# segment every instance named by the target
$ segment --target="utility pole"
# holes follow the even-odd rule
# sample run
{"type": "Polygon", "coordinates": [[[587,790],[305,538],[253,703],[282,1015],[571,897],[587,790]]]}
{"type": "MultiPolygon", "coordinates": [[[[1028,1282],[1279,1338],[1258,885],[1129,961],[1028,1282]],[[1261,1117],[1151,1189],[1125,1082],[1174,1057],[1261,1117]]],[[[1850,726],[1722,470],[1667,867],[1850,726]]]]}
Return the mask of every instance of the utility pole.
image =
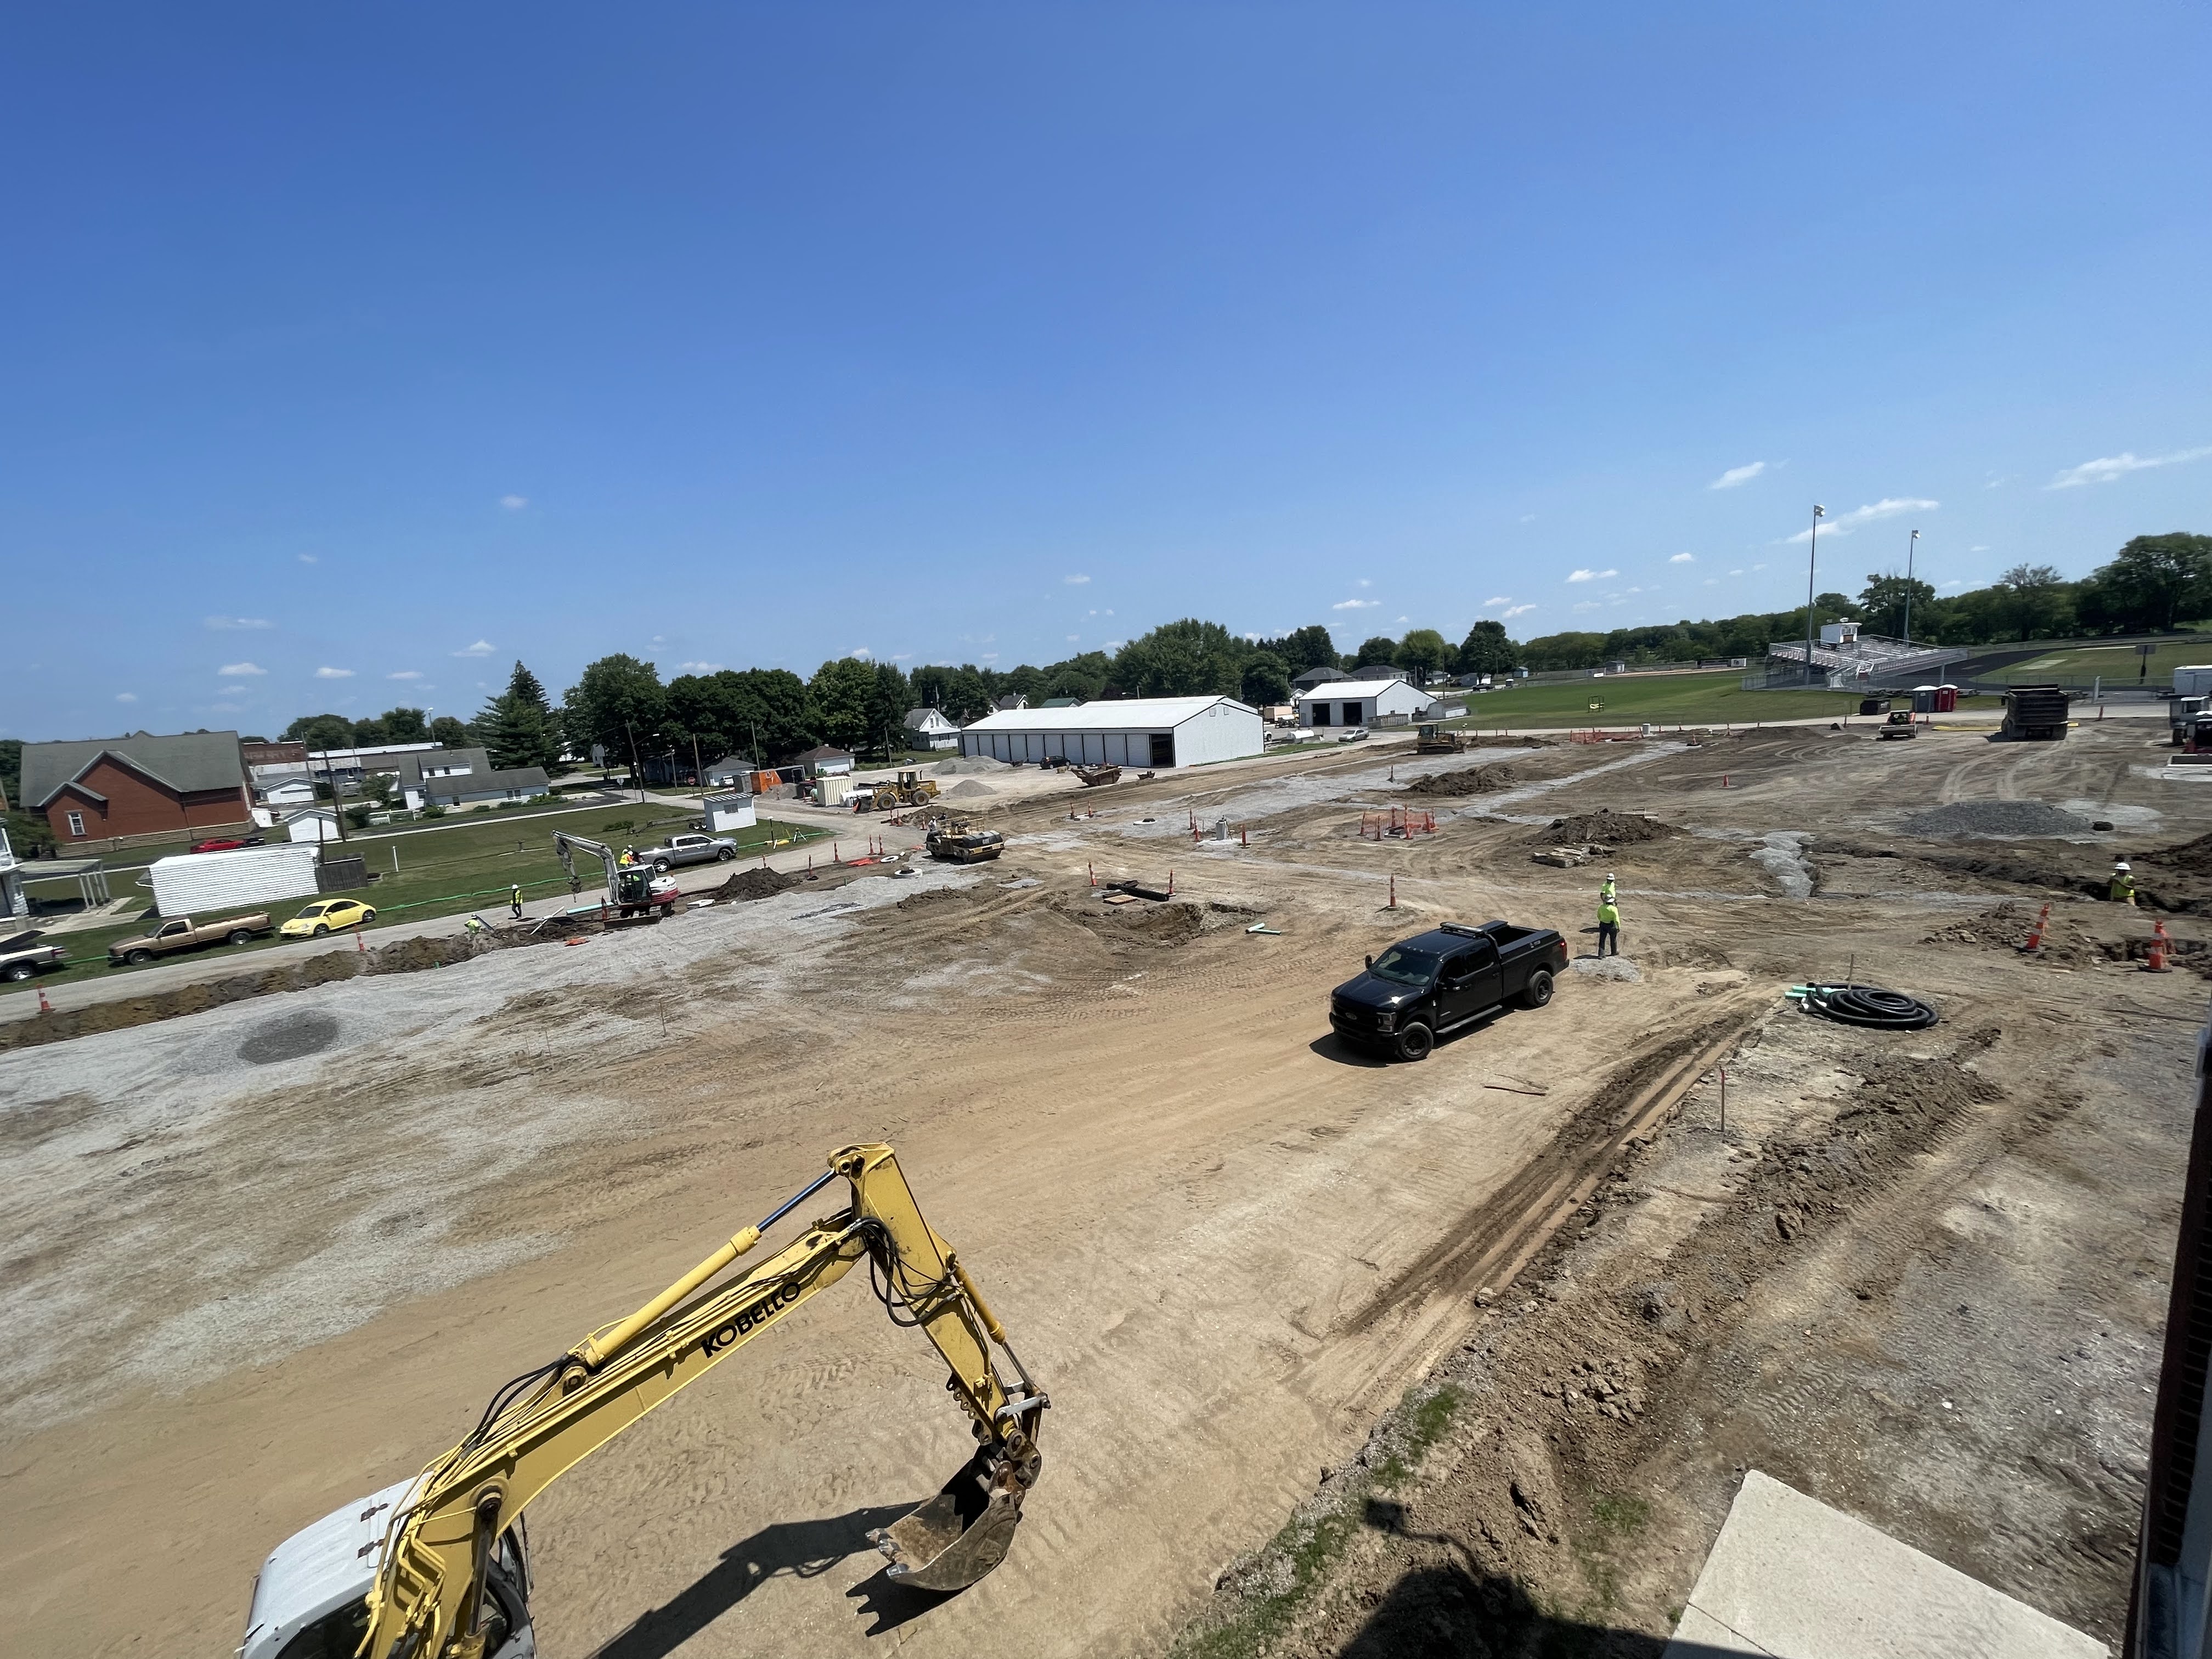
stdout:
{"type": "Polygon", "coordinates": [[[1911,642],[1910,625],[1914,567],[1914,558],[1920,533],[1916,528],[1911,533],[1908,551],[1907,587],[1905,591],[1903,632],[1904,640],[1908,646],[1911,642]]]}
{"type": "Polygon", "coordinates": [[[695,786],[700,789],[703,796],[706,787],[696,734],[693,733],[692,740],[695,752],[695,786]]]}
{"type": "Polygon", "coordinates": [[[644,804],[646,798],[642,771],[636,750],[634,729],[629,720],[624,721],[633,766],[633,777],[639,793],[639,804],[644,804]]]}
{"type": "Polygon", "coordinates": [[[1814,596],[1818,524],[1825,516],[1825,507],[1817,504],[1814,507],[1808,561],[1808,612],[1805,660],[1808,685],[1813,684],[1815,629],[1814,596]]]}

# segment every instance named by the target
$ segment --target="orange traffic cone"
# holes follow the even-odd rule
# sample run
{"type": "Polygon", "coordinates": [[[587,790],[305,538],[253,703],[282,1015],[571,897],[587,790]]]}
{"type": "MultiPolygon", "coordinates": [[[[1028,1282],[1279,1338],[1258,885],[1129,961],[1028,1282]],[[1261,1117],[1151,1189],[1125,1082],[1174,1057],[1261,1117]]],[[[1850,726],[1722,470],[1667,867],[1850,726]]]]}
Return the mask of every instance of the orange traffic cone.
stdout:
{"type": "Polygon", "coordinates": [[[2162,921],[2154,922],[2154,935],[2150,946],[2148,958],[2145,965],[2145,971],[2160,972],[2171,971],[2168,958],[2170,943],[2162,921]]]}
{"type": "Polygon", "coordinates": [[[2043,907],[2026,943],[2022,948],[2024,951],[2033,951],[2041,949],[2047,927],[2051,906],[2047,902],[2043,907]]]}
{"type": "Polygon", "coordinates": [[[40,1013],[45,1014],[52,1014],[53,1011],[42,985],[37,988],[40,1013]]]}

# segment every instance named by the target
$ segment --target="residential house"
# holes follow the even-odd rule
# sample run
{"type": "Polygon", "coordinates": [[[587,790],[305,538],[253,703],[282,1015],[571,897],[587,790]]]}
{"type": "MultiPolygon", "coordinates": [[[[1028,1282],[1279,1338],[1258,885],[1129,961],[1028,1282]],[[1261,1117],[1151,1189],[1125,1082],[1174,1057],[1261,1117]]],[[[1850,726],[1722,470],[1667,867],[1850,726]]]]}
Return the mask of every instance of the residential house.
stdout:
{"type": "Polygon", "coordinates": [[[356,787],[369,773],[396,774],[402,758],[441,749],[438,743],[424,742],[307,751],[307,768],[317,779],[340,787],[356,787]]]}
{"type": "Polygon", "coordinates": [[[428,805],[470,805],[523,800],[549,793],[551,782],[543,768],[495,769],[483,748],[434,749],[399,756],[397,763],[398,785],[404,806],[411,812],[428,805]]]}
{"type": "Polygon", "coordinates": [[[726,757],[708,767],[705,781],[708,787],[717,789],[734,788],[742,791],[750,790],[757,768],[750,756],[732,755],[726,757]]]}
{"type": "Polygon", "coordinates": [[[805,775],[810,776],[841,775],[849,775],[854,768],[854,757],[850,752],[824,744],[805,751],[796,757],[805,775]]]}
{"type": "Polygon", "coordinates": [[[1015,693],[1002,696],[994,702],[994,709],[999,712],[1008,712],[1025,710],[1030,707],[1026,696],[1015,693]]]}
{"type": "Polygon", "coordinates": [[[1292,685],[1299,690],[1310,690],[1326,682],[1343,680],[1348,677],[1341,671],[1331,666],[1317,666],[1307,670],[1292,678],[1292,685]]]}
{"type": "Polygon", "coordinates": [[[240,737],[234,730],[158,736],[143,732],[113,738],[25,744],[21,759],[21,809],[44,814],[61,846],[82,848],[177,836],[251,830],[252,800],[240,737]]]}
{"type": "Polygon", "coordinates": [[[255,793],[263,805],[279,810],[313,805],[316,799],[316,781],[313,774],[304,769],[270,773],[256,780],[255,793]]]}
{"type": "Polygon", "coordinates": [[[933,749],[957,749],[959,745],[959,726],[935,708],[920,708],[907,711],[902,724],[914,746],[933,749]]]}

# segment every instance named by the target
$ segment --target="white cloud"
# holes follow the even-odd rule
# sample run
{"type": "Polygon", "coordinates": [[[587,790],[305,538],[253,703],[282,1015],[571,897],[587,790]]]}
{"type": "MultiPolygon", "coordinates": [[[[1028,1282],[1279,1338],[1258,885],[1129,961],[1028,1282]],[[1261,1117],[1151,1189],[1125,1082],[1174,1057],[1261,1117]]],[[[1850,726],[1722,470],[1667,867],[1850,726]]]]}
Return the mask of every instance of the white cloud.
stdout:
{"type": "Polygon", "coordinates": [[[1978,553],[1983,551],[1990,550],[1989,544],[1978,544],[1970,547],[1968,550],[1971,553],[1978,553]]]}
{"type": "MultiPolygon", "coordinates": [[[[1820,520],[1819,526],[1824,537],[1847,535],[1860,526],[1908,513],[1936,511],[1941,504],[1936,501],[1916,498],[1885,498],[1875,503],[1860,507],[1849,513],[1820,520]]],[[[1810,526],[1784,539],[1787,544],[1808,542],[1814,532],[1810,526]]]]}
{"type": "Polygon", "coordinates": [[[1410,623],[1410,617],[1407,616],[1401,616],[1395,620],[1398,624],[1406,624],[1410,623]]]}
{"type": "Polygon", "coordinates": [[[519,495],[510,494],[501,496],[499,502],[502,508],[511,511],[521,510],[529,505],[527,498],[519,495]]]}
{"type": "Polygon", "coordinates": [[[1364,588],[1371,587],[1373,582],[1369,579],[1359,579],[1356,584],[1358,587],[1364,588]]]}
{"type": "Polygon", "coordinates": [[[1758,563],[1750,568],[1753,572],[1762,570],[1767,567],[1763,563],[1758,563]]]}
{"type": "Polygon", "coordinates": [[[389,680],[400,681],[416,681],[422,679],[425,676],[419,671],[400,671],[389,673],[385,677],[389,680]]]}
{"type": "Polygon", "coordinates": [[[1746,483],[1760,476],[1766,469],[1767,464],[1762,460],[1727,470],[1706,487],[1715,490],[1732,489],[1746,483]]]}
{"type": "Polygon", "coordinates": [[[1381,601],[1352,599],[1334,604],[1332,609],[1338,611],[1349,611],[1380,607],[1381,601]]]}
{"type": "Polygon", "coordinates": [[[1510,620],[1519,616],[1533,611],[1539,607],[1534,602],[1510,607],[1502,612],[1500,620],[1510,620]]]}
{"type": "Polygon", "coordinates": [[[137,694],[128,691],[116,694],[115,701],[125,703],[135,703],[138,699],[137,694]]]}
{"type": "Polygon", "coordinates": [[[319,562],[319,556],[304,553],[296,556],[299,562],[305,564],[313,565],[319,562]]]}
{"type": "Polygon", "coordinates": [[[2045,489],[2056,490],[2096,483],[2112,483],[2131,472],[2194,461],[2212,455],[2212,445],[2155,457],[2140,458],[2127,451],[2117,456],[2096,459],[2060,472],[2045,489]]]}
{"type": "Polygon", "coordinates": [[[1619,574],[1618,569],[1609,568],[1601,571],[1586,568],[1578,568],[1569,574],[1565,580],[1571,584],[1616,577],[1619,574]]]}
{"type": "Polygon", "coordinates": [[[848,657],[863,660],[870,659],[872,654],[869,647],[864,646],[852,649],[848,653],[848,657]]]}
{"type": "Polygon", "coordinates": [[[1534,521],[1537,516],[1534,513],[1522,514],[1518,521],[1524,524],[1534,521]]]}
{"type": "Polygon", "coordinates": [[[315,672],[314,677],[319,679],[334,680],[354,677],[355,671],[325,665],[319,667],[315,672]]]}
{"type": "Polygon", "coordinates": [[[896,653],[890,659],[895,662],[902,662],[911,660],[914,653],[896,653]]]}
{"type": "Polygon", "coordinates": [[[228,678],[264,676],[269,672],[250,661],[244,661],[222,666],[216,671],[219,676],[228,678]]]}
{"type": "Polygon", "coordinates": [[[1574,605],[1571,609],[1576,612],[1586,612],[1601,608],[1601,603],[1596,601],[1586,601],[1574,605]]]}
{"type": "Polygon", "coordinates": [[[244,705],[226,702],[218,702],[208,706],[208,712],[222,714],[235,714],[243,712],[244,705]]]}
{"type": "Polygon", "coordinates": [[[1102,649],[1109,653],[1117,651],[1126,645],[1127,641],[1113,640],[1102,642],[1102,649]]]}
{"type": "Polygon", "coordinates": [[[1672,564],[1682,564],[1694,562],[1694,555],[1686,551],[1671,556],[1668,562],[1672,564]]]}
{"type": "Polygon", "coordinates": [[[1743,574],[1744,571],[1741,568],[1733,569],[1726,573],[1729,577],[1736,577],[1743,574]]]}
{"type": "Polygon", "coordinates": [[[1953,579],[1940,585],[1945,587],[1964,587],[1966,584],[1964,579],[1953,579]]]}
{"type": "Polygon", "coordinates": [[[1076,635],[1069,635],[1065,636],[1066,641],[1071,643],[1079,642],[1079,636],[1076,635]]]}
{"type": "Polygon", "coordinates": [[[726,665],[706,661],[687,661],[678,664],[679,670],[687,673],[705,674],[721,672],[726,665]]]}
{"type": "Polygon", "coordinates": [[[211,617],[204,619],[204,626],[208,629],[219,631],[268,629],[275,625],[268,619],[252,617],[211,617]]]}
{"type": "Polygon", "coordinates": [[[1510,596],[1495,596],[1485,601],[1481,608],[1487,609],[1510,605],[1512,601],[1510,596]]]}
{"type": "Polygon", "coordinates": [[[1087,585],[1092,579],[1086,574],[1072,574],[1064,577],[1063,580],[1066,585],[1075,586],[1087,585]]]}
{"type": "Polygon", "coordinates": [[[250,690],[247,686],[241,684],[228,684],[216,687],[218,695],[226,696],[242,694],[250,690]]]}
{"type": "Polygon", "coordinates": [[[481,638],[471,645],[452,653],[454,657],[467,658],[483,658],[495,654],[495,647],[487,641],[481,638]]]}

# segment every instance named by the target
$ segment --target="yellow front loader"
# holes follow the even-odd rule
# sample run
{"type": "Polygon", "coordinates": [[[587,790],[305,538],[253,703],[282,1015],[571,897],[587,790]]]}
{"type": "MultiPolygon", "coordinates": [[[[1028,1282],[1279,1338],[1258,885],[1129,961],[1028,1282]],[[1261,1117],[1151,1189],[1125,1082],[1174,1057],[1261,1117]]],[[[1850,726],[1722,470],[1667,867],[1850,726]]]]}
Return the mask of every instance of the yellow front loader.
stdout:
{"type": "Polygon", "coordinates": [[[988,1573],[1006,1554],[1025,1497],[1042,1471],[1036,1434],[1049,1399],[1031,1380],[956,1253],[927,1223],[889,1146],[860,1144],[831,1154],[829,1171],[757,1224],[743,1230],[647,1305],[501,1388],[470,1436],[414,1480],[338,1511],[279,1547],[258,1578],[241,1659],[282,1659],[351,1650],[371,1659],[483,1659],[532,1650],[523,1510],[558,1476],[863,1261],[894,1323],[919,1325],[950,1367],[948,1389],[969,1417],[978,1449],[936,1497],[870,1539],[890,1559],[889,1577],[926,1591],[957,1591],[988,1573]],[[746,1272],[715,1285],[781,1218],[840,1178],[848,1184],[850,1202],[746,1272]],[[994,1356],[994,1346],[1013,1370],[1011,1387],[994,1356]]]}

